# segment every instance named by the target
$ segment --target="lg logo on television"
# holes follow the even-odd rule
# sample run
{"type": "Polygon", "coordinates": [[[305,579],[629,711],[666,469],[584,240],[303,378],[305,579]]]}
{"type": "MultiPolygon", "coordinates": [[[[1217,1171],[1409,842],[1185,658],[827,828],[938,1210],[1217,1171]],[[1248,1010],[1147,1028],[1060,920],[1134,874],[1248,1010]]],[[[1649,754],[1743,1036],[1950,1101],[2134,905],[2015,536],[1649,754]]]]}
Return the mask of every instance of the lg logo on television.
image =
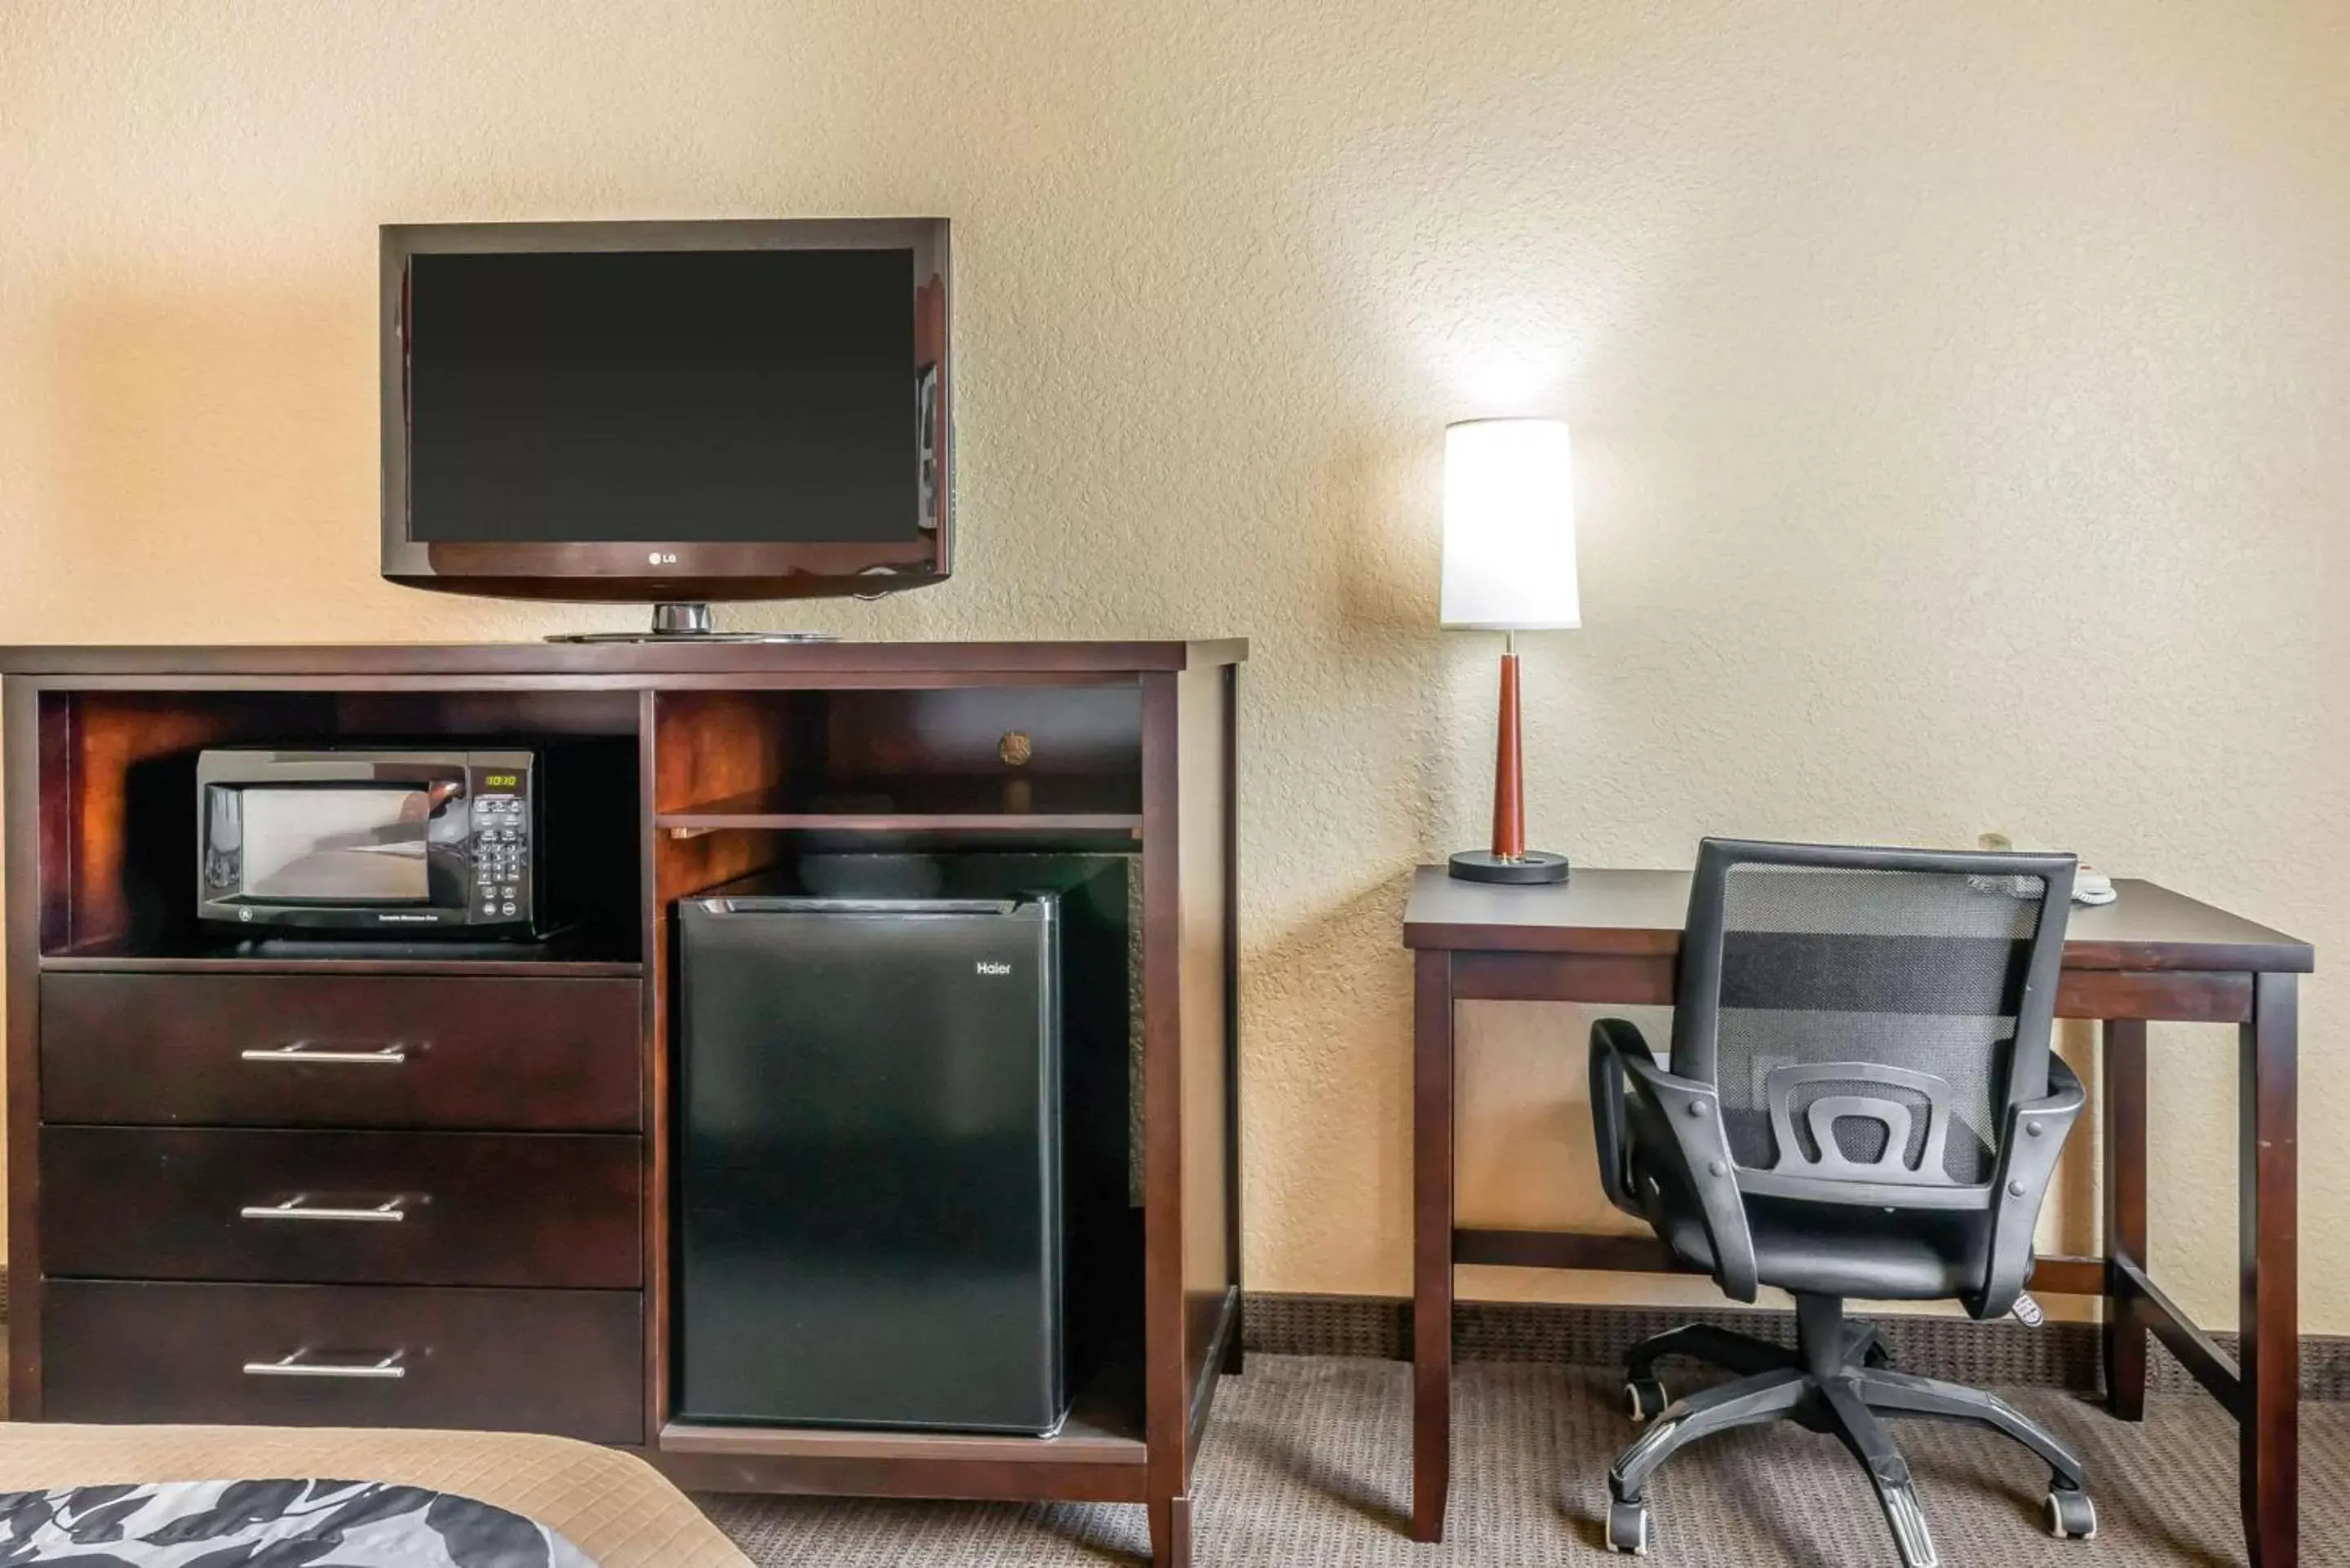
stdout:
{"type": "Polygon", "coordinates": [[[678,555],[673,552],[656,552],[649,553],[648,561],[650,565],[657,566],[674,565],[678,563],[678,555]]]}

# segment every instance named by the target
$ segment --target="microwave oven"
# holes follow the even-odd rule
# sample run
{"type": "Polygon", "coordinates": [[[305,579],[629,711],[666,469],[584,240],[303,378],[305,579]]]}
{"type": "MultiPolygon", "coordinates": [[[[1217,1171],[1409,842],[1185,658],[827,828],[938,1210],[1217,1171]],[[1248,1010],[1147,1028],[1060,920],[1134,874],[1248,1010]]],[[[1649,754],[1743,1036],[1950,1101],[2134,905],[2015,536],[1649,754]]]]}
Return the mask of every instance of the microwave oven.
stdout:
{"type": "Polygon", "coordinates": [[[255,748],[206,749],[198,756],[198,912],[200,919],[256,930],[363,932],[387,937],[444,933],[524,940],[538,935],[542,882],[537,753],[520,748],[456,750],[419,747],[255,748]]]}

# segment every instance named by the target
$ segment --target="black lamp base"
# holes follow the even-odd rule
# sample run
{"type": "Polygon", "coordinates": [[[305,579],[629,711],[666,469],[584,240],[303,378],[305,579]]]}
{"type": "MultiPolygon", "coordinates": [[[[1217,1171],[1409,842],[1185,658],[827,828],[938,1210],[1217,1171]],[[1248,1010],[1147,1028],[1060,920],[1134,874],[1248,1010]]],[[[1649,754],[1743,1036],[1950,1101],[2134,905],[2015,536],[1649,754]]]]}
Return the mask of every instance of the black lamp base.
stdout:
{"type": "Polygon", "coordinates": [[[1450,857],[1450,875],[1456,879],[1495,884],[1529,886],[1564,884],[1569,879],[1570,867],[1566,857],[1555,853],[1530,850],[1522,857],[1513,858],[1498,857],[1488,851],[1461,852],[1450,857]]]}

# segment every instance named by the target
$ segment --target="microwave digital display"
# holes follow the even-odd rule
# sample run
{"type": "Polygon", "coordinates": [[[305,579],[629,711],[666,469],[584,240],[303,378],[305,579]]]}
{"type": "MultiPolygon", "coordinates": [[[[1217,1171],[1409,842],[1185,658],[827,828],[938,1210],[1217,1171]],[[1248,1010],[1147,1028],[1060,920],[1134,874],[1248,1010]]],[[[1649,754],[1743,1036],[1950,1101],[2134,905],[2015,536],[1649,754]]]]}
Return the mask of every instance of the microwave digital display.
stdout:
{"type": "Polygon", "coordinates": [[[239,890],[245,898],[317,902],[390,903],[424,901],[429,894],[425,836],[432,807],[429,792],[422,788],[289,786],[249,787],[243,792],[243,850],[239,890]]]}
{"type": "Polygon", "coordinates": [[[198,759],[198,918],[252,929],[346,930],[423,935],[442,930],[528,938],[540,932],[536,755],[523,749],[444,751],[433,747],[338,747],[304,750],[228,748],[204,751],[198,759]]]}

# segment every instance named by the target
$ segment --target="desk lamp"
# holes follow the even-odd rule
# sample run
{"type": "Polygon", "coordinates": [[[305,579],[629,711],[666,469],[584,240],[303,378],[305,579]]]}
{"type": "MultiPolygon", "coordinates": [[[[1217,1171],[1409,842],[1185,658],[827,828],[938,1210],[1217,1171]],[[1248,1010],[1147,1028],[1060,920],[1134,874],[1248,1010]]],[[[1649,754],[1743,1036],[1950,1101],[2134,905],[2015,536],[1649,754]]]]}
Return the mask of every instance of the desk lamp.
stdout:
{"type": "Polygon", "coordinates": [[[1579,623],[1569,431],[1563,421],[1513,418],[1451,423],[1446,432],[1440,620],[1443,627],[1504,632],[1491,850],[1461,852],[1450,857],[1451,876],[1460,879],[1499,884],[1555,884],[1567,880],[1570,864],[1562,854],[1526,849],[1522,775],[1519,669],[1513,636],[1521,630],[1575,628],[1579,623]]]}

